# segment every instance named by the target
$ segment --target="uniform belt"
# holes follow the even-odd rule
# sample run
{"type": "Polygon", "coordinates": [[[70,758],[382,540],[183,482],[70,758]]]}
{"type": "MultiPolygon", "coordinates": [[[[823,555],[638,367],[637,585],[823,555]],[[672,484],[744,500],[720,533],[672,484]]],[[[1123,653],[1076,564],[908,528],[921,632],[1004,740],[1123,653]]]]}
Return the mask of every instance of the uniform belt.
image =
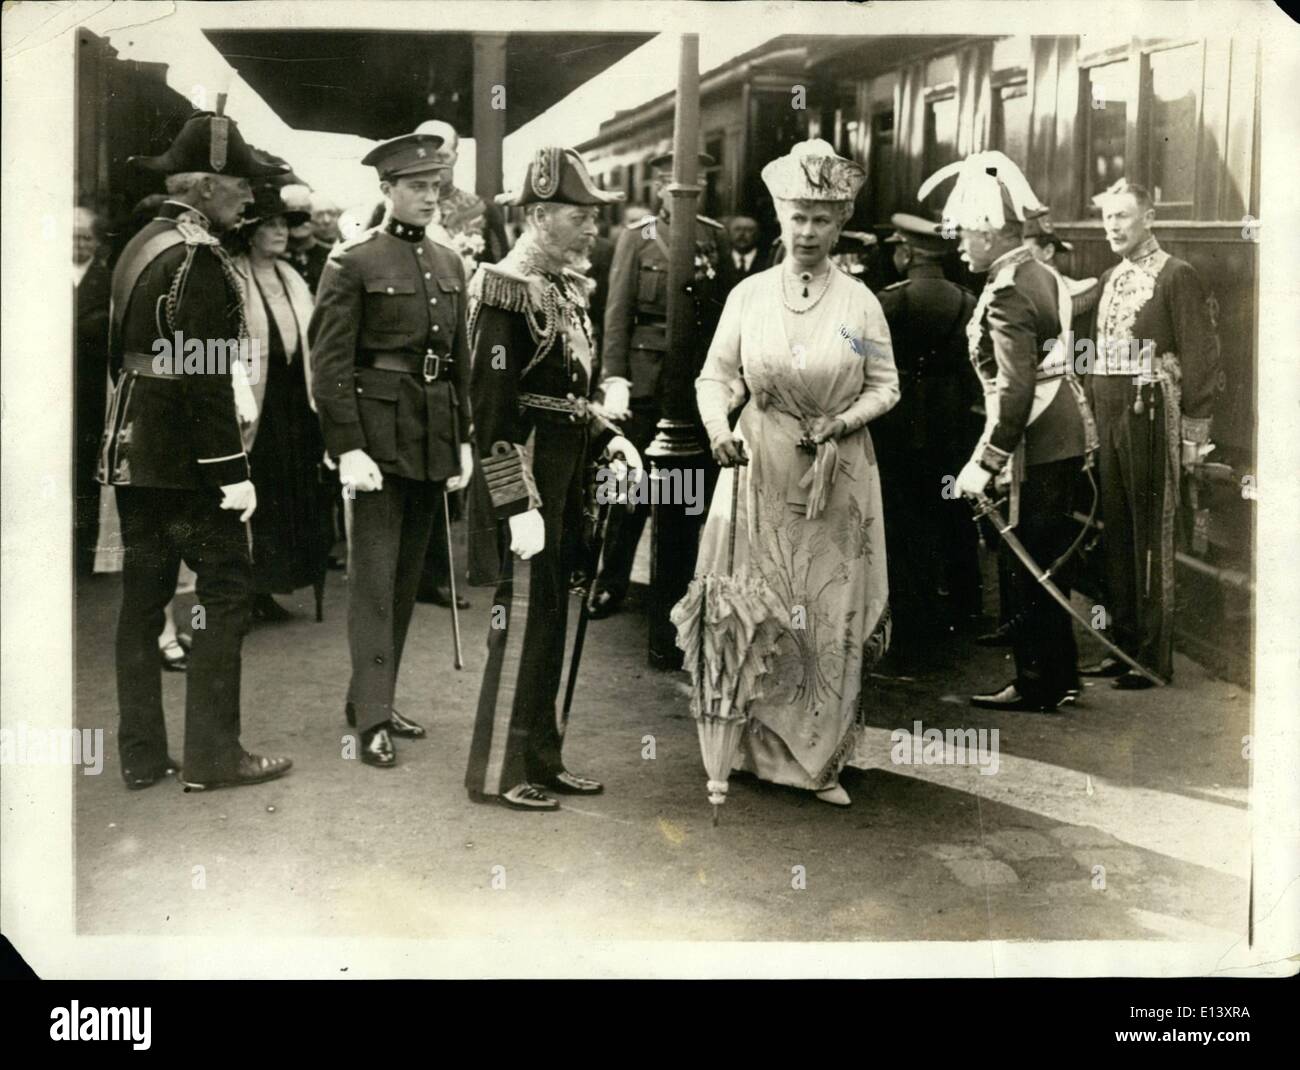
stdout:
{"type": "Polygon", "coordinates": [[[160,371],[154,367],[155,355],[133,352],[126,352],[123,357],[123,372],[133,372],[146,377],[162,379],[179,379],[183,378],[183,373],[168,371],[160,371]]]}
{"type": "Polygon", "coordinates": [[[572,422],[586,421],[589,415],[589,404],[587,399],[568,394],[566,398],[529,393],[519,393],[518,400],[520,405],[541,412],[564,415],[572,422]]]}
{"type": "Polygon", "coordinates": [[[421,357],[413,354],[387,352],[373,354],[369,367],[379,370],[400,373],[422,375],[426,382],[433,382],[443,378],[454,368],[454,357],[441,355],[429,351],[421,357]]]}

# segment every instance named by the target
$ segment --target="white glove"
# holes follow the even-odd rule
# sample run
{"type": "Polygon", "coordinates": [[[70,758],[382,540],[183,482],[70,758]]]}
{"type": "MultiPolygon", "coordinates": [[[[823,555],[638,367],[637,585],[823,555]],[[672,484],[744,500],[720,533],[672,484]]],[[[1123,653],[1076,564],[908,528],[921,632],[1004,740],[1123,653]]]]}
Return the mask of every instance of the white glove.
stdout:
{"type": "Polygon", "coordinates": [[[509,519],[511,538],[511,551],[517,554],[521,559],[526,560],[541,552],[545,544],[545,532],[544,523],[539,510],[533,509],[520,514],[513,515],[509,519]]]}
{"type": "Polygon", "coordinates": [[[355,449],[346,452],[339,457],[340,480],[346,491],[350,487],[355,491],[376,491],[382,489],[383,475],[379,468],[363,449],[355,449]]]}
{"type": "Polygon", "coordinates": [[[606,447],[610,457],[621,454],[629,470],[644,470],[642,459],[636,449],[624,436],[613,436],[606,447]]]}
{"type": "Polygon", "coordinates": [[[957,478],[956,487],[958,492],[966,496],[975,497],[984,493],[992,477],[991,473],[973,461],[967,461],[957,478]]]}
{"type": "Polygon", "coordinates": [[[474,456],[471,444],[463,443],[460,447],[460,462],[461,470],[459,475],[450,477],[447,481],[445,489],[449,492],[459,491],[468,485],[472,476],[474,464],[474,456]]]}
{"type": "Polygon", "coordinates": [[[630,414],[630,394],[628,381],[615,377],[604,381],[602,385],[604,398],[602,408],[605,414],[610,418],[616,420],[626,419],[630,414]]]}
{"type": "Polygon", "coordinates": [[[251,481],[247,480],[234,484],[221,486],[222,496],[220,508],[224,510],[241,510],[240,522],[247,522],[254,513],[257,505],[255,487],[251,481]]]}

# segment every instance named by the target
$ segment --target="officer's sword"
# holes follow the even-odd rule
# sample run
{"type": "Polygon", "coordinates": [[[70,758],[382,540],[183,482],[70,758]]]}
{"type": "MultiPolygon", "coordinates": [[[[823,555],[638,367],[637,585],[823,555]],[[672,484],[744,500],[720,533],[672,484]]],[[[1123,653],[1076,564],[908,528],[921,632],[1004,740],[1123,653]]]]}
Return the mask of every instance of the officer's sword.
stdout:
{"type": "Polygon", "coordinates": [[[1091,632],[1110,652],[1157,686],[1166,686],[1166,681],[1140,664],[1094,628],[1073,606],[1070,601],[1051,580],[1050,576],[1034,559],[1012,531],[995,504],[987,495],[981,493],[974,496],[974,509],[978,515],[988,518],[1013,554],[1019,559],[1047,592],[1068,614],[1091,632]]]}
{"type": "Polygon", "coordinates": [[[456,566],[453,549],[449,502],[448,494],[444,488],[443,494],[444,516],[448,562],[450,597],[455,652],[454,665],[455,669],[460,671],[464,668],[456,582],[456,566]]]}

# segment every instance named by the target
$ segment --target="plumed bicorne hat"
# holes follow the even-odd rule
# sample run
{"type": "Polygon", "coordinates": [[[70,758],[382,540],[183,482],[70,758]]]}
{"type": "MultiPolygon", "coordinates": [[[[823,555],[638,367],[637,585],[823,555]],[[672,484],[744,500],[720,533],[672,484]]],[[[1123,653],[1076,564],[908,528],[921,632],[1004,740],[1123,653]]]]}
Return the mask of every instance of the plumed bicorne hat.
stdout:
{"type": "Polygon", "coordinates": [[[621,191],[609,192],[598,189],[593,182],[581,157],[573,149],[557,146],[548,146],[538,150],[528,164],[522,186],[518,190],[497,195],[495,199],[499,205],[522,206],[539,203],[552,203],[579,206],[602,205],[624,201],[625,194],[621,191]]]}
{"type": "Polygon", "coordinates": [[[946,202],[942,213],[945,220],[962,229],[973,230],[999,230],[1012,220],[1024,223],[1029,212],[1044,209],[1018,166],[1002,152],[990,150],[972,154],[963,160],[946,165],[927,178],[918,191],[917,199],[922,202],[940,183],[955,176],[956,183],[946,202]]]}
{"type": "Polygon", "coordinates": [[[257,155],[245,142],[234,120],[221,114],[222,101],[216,112],[204,111],[195,112],[187,119],[170,147],[158,156],[130,156],[130,162],[146,170],[170,175],[188,172],[208,173],[252,180],[287,174],[291,169],[287,164],[271,162],[257,155]]]}
{"type": "Polygon", "coordinates": [[[771,161],[762,169],[761,176],[773,198],[778,200],[853,201],[866,179],[865,170],[854,161],[838,156],[831,145],[822,139],[811,139],[796,144],[787,155],[771,161]]]}

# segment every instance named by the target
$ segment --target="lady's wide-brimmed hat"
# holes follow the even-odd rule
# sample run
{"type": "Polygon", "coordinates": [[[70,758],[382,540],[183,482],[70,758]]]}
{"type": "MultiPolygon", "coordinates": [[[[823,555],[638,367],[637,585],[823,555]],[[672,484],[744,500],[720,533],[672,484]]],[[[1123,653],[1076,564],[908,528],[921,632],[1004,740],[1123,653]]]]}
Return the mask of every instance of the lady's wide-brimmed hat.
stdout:
{"type": "Polygon", "coordinates": [[[853,202],[865,181],[866,173],[857,162],[839,156],[830,144],[821,139],[811,139],[795,144],[788,154],[770,162],[762,169],[761,176],[773,198],[779,200],[842,201],[853,202]]]}
{"type": "Polygon", "coordinates": [[[239,226],[250,232],[260,224],[281,215],[291,229],[309,221],[311,217],[309,212],[299,209],[291,208],[285,204],[280,187],[261,186],[254,189],[254,203],[247,206],[239,226]]]}
{"type": "Polygon", "coordinates": [[[183,126],[170,147],[158,156],[131,156],[130,162],[144,169],[169,175],[190,172],[208,173],[252,180],[290,173],[288,164],[271,162],[257,156],[245,142],[234,120],[219,113],[204,111],[192,114],[183,126]]]}

